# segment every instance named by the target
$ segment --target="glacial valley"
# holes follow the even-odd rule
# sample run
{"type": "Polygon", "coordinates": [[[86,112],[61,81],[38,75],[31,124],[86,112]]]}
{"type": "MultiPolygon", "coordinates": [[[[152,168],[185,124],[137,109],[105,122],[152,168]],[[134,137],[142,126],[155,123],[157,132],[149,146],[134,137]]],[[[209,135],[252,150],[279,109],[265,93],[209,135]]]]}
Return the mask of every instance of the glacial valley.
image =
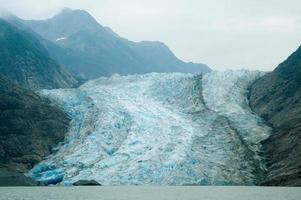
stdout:
{"type": "Polygon", "coordinates": [[[72,121],[65,141],[56,148],[55,152],[33,168],[28,174],[36,180],[49,184],[57,184],[69,185],[81,179],[95,180],[103,185],[256,185],[263,177],[266,169],[264,162],[260,156],[261,142],[269,136],[271,129],[257,116],[249,108],[247,97],[249,85],[264,74],[258,71],[237,70],[220,72],[216,71],[203,75],[196,75],[176,73],[152,73],[144,75],[115,76],[92,80],[75,89],[63,89],[41,90],[40,94],[50,99],[52,103],[58,106],[68,114],[72,121]]]}

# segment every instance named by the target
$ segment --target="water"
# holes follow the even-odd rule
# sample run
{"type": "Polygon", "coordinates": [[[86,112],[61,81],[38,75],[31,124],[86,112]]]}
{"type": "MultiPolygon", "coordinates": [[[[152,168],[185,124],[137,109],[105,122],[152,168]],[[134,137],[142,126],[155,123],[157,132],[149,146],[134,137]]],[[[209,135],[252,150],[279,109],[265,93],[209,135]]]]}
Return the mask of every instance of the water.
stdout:
{"type": "Polygon", "coordinates": [[[58,146],[55,153],[51,155],[32,170],[29,175],[37,180],[52,183],[60,182],[63,176],[62,184],[68,185],[80,179],[93,179],[104,185],[254,185],[265,169],[259,156],[260,142],[269,135],[270,128],[263,124],[259,118],[252,113],[248,106],[246,96],[248,85],[263,74],[260,72],[240,71],[213,72],[203,76],[176,73],[121,76],[116,75],[110,78],[100,78],[89,82],[76,89],[42,90],[41,94],[49,98],[55,104],[59,106],[69,114],[72,120],[70,130],[64,143],[58,146]]]}
{"type": "Polygon", "coordinates": [[[237,187],[239,186],[231,187],[214,187],[210,186],[190,187],[135,187],[131,186],[127,187],[120,186],[106,187],[90,187],[84,186],[86,187],[0,187],[0,200],[55,200],[59,199],[70,200],[128,200],[130,199],[149,200],[157,199],[155,200],[194,200],[198,199],[215,200],[255,200],[300,200],[301,191],[301,187],[237,187]]]}

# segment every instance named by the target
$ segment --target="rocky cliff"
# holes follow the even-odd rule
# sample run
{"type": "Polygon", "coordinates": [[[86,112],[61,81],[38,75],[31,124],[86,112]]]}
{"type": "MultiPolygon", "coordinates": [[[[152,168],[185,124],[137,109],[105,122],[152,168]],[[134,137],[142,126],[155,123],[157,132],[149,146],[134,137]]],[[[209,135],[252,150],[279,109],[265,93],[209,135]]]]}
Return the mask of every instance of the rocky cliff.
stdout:
{"type": "Polygon", "coordinates": [[[69,118],[61,111],[57,108],[49,104],[48,100],[40,97],[32,91],[23,88],[16,85],[4,77],[0,75],[0,185],[32,185],[37,184],[20,173],[23,173],[30,169],[37,163],[52,152],[53,147],[63,140],[69,124],[69,118]]]}
{"type": "Polygon", "coordinates": [[[268,172],[266,181],[262,185],[301,185],[301,102],[301,46],[297,51],[290,56],[287,60],[282,63],[272,72],[267,74],[258,80],[252,85],[250,95],[250,104],[253,110],[266,120],[274,129],[273,133],[263,144],[263,150],[267,159],[268,172]]]}

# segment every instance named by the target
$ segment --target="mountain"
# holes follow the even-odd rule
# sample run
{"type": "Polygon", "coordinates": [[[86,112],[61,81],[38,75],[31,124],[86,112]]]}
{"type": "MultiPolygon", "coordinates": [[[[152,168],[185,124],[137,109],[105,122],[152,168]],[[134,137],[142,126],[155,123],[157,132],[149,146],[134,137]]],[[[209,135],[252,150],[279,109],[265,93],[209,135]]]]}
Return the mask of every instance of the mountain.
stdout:
{"type": "Polygon", "coordinates": [[[0,19],[0,73],[16,83],[17,83],[31,89],[38,89],[45,88],[49,89],[53,88],[68,87],[76,86],[79,82],[75,77],[61,67],[57,62],[50,58],[47,51],[40,42],[38,38],[33,34],[23,28],[18,28],[5,20],[0,19]]]}
{"type": "Polygon", "coordinates": [[[51,106],[48,100],[39,96],[30,90],[18,86],[0,74],[0,185],[35,185],[37,183],[27,178],[21,173],[26,172],[52,152],[52,148],[59,142],[63,140],[68,129],[70,119],[64,113],[54,106],[51,106]]]}
{"type": "Polygon", "coordinates": [[[60,64],[81,77],[92,79],[101,76],[110,76],[115,73],[123,75],[132,74],[139,74],[153,72],[183,72],[196,73],[209,72],[210,68],[204,64],[186,63],[178,59],[170,50],[167,46],[160,42],[133,42],[119,36],[110,29],[101,25],[88,13],[82,10],[77,10],[65,9],[52,18],[45,20],[25,20],[22,22],[44,38],[49,40],[63,48],[65,50],[57,50],[57,48],[45,46],[52,57],[56,59],[60,64]]]}
{"type": "Polygon", "coordinates": [[[264,150],[266,153],[268,165],[268,179],[262,184],[269,185],[301,185],[301,103],[301,46],[297,51],[292,54],[289,58],[278,66],[273,72],[269,73],[256,81],[251,88],[250,99],[250,104],[253,110],[265,119],[269,123],[273,126],[274,130],[272,135],[263,143],[264,150]]]}

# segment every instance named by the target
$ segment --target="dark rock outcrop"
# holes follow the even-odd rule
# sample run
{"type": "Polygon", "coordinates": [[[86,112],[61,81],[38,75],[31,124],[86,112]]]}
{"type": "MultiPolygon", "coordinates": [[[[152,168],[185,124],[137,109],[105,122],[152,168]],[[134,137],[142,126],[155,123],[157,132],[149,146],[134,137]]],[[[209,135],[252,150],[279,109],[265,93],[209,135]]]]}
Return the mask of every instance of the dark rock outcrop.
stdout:
{"type": "Polygon", "coordinates": [[[274,130],[272,134],[267,140],[263,142],[263,149],[267,158],[268,173],[267,178],[263,185],[279,185],[286,186],[301,185],[301,46],[297,51],[290,56],[287,60],[282,63],[272,72],[267,74],[258,80],[252,85],[250,95],[250,105],[252,109],[268,122],[272,126],[274,130]]]}
{"type": "MultiPolygon", "coordinates": [[[[0,75],[0,165],[8,167],[5,173],[4,167],[0,169],[1,173],[8,174],[6,175],[13,178],[8,180],[18,180],[15,185],[20,185],[19,181],[27,184],[27,180],[24,179],[24,175],[20,174],[20,177],[16,177],[17,172],[22,173],[32,168],[36,163],[40,162],[43,158],[51,153],[53,147],[63,140],[68,129],[70,119],[62,111],[55,107],[50,105],[49,101],[41,97],[29,90],[18,86],[11,82],[11,81],[0,75]]],[[[1,177],[5,177],[3,174],[1,177]]]]}
{"type": "Polygon", "coordinates": [[[37,186],[41,185],[40,183],[35,181],[30,178],[27,177],[23,174],[17,171],[6,166],[0,166],[0,186],[37,186]]]}
{"type": "Polygon", "coordinates": [[[101,184],[94,180],[80,180],[75,182],[72,184],[75,186],[101,186],[101,184]]]}
{"type": "Polygon", "coordinates": [[[22,22],[44,38],[52,42],[61,47],[61,50],[53,45],[46,44],[45,46],[52,57],[58,61],[61,65],[75,74],[84,78],[92,79],[101,76],[110,76],[115,73],[123,75],[134,74],[140,74],[152,72],[180,72],[199,73],[211,71],[209,67],[203,64],[187,63],[177,58],[166,45],[160,42],[133,42],[119,36],[110,29],[99,24],[90,14],[83,10],[78,10],[64,9],[62,12],[52,18],[45,20],[25,20],[22,22]]]}
{"type": "Polygon", "coordinates": [[[78,85],[80,81],[66,71],[48,56],[48,52],[34,35],[24,29],[24,27],[18,28],[12,25],[5,20],[0,19],[0,74],[4,75],[14,82],[30,89],[48,89],[66,87],[72,87],[78,85]]]}

